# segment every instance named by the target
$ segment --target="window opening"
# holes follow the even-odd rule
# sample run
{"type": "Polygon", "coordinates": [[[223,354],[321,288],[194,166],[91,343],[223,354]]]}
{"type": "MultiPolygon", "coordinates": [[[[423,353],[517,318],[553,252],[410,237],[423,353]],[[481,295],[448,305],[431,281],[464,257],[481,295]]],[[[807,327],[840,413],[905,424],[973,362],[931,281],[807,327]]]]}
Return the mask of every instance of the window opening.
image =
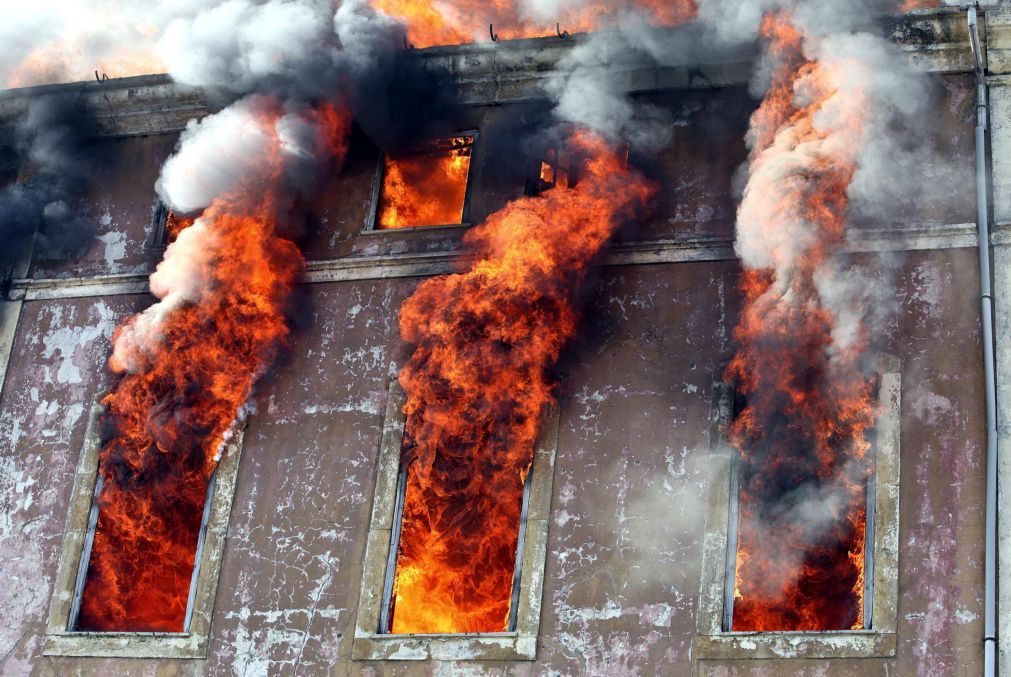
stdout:
{"type": "MultiPolygon", "coordinates": [[[[870,630],[872,623],[875,486],[874,433],[867,433],[867,454],[843,460],[840,466],[819,465],[795,470],[787,455],[774,460],[785,469],[754,468],[750,479],[755,490],[751,495],[742,491],[749,465],[736,449],[731,458],[731,479],[722,627],[723,631],[764,632],[870,630]],[[741,566],[747,566],[750,579],[740,580],[741,566]],[[762,548],[761,544],[774,542],[778,545],[762,548]],[[761,558],[756,565],[748,560],[754,557],[761,558]]],[[[764,453],[758,463],[768,463],[764,453]]],[[[737,405],[735,416],[745,408],[737,405]]]]}
{"type": "Polygon", "coordinates": [[[559,186],[566,188],[574,188],[578,181],[578,167],[570,153],[564,149],[552,147],[547,150],[536,168],[536,178],[528,182],[528,194],[535,195],[559,186]]]}
{"type": "MultiPolygon", "coordinates": [[[[733,599],[739,518],[738,503],[741,481],[738,453],[727,436],[735,417],[733,388],[720,381],[715,382],[710,417],[710,441],[704,535],[702,541],[700,591],[693,652],[699,659],[710,660],[769,659],[791,656],[799,659],[895,657],[897,651],[898,567],[900,508],[899,480],[901,461],[901,362],[893,356],[880,355],[876,399],[872,397],[873,427],[864,430],[870,472],[866,476],[866,491],[859,498],[866,501],[866,528],[864,536],[863,609],[862,623],[853,628],[827,631],[809,630],[772,630],[750,631],[733,626],[733,599]]],[[[774,544],[780,540],[771,534],[768,539],[774,544]]]]}
{"type": "Polygon", "coordinates": [[[469,177],[476,132],[467,132],[452,137],[433,140],[385,153],[380,159],[379,179],[376,183],[374,228],[381,230],[464,224],[469,204],[469,177]]]}
{"type": "MultiPolygon", "coordinates": [[[[89,569],[92,564],[93,548],[101,512],[99,499],[105,484],[104,476],[99,474],[96,483],[88,518],[87,531],[78,570],[73,599],[67,630],[73,632],[150,632],[152,628],[111,627],[115,624],[105,619],[93,618],[82,623],[81,613],[86,594],[108,594],[107,589],[96,593],[88,589],[89,577],[89,569]],[[85,627],[92,624],[96,627],[85,627]]],[[[209,476],[200,522],[197,532],[193,550],[192,567],[184,612],[178,620],[172,617],[171,610],[162,609],[163,615],[160,621],[168,625],[178,621],[179,629],[174,632],[185,633],[189,631],[193,614],[195,597],[200,573],[201,559],[207,535],[208,523],[217,480],[217,468],[209,476]]]]}
{"type": "MultiPolygon", "coordinates": [[[[409,474],[406,468],[402,468],[398,475],[397,490],[389,553],[386,566],[380,616],[379,632],[386,634],[407,634],[395,631],[393,627],[396,605],[396,597],[395,592],[398,560],[400,555],[400,541],[406,492],[409,474]]],[[[529,510],[531,475],[529,470],[523,484],[520,515],[511,589],[509,597],[509,613],[504,627],[488,632],[515,632],[517,627],[517,613],[521,588],[523,555],[526,544],[526,527],[529,510]]]]}

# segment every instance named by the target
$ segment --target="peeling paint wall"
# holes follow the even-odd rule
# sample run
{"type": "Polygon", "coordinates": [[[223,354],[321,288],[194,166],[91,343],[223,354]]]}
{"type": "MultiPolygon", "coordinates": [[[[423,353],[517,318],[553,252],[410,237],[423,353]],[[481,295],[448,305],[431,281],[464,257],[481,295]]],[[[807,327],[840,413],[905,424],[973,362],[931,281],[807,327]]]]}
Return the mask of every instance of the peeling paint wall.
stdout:
{"type": "MultiPolygon", "coordinates": [[[[0,674],[162,674],[569,675],[573,674],[842,675],[975,674],[979,668],[982,604],[983,410],[974,249],[940,249],[853,257],[895,290],[874,344],[902,360],[902,505],[898,655],[893,659],[700,662],[693,656],[712,386],[733,352],[733,332],[739,309],[736,262],[725,260],[603,267],[589,290],[583,330],[555,367],[561,416],[538,656],[534,663],[352,663],[351,646],[390,370],[411,354],[399,338],[395,314],[419,277],[318,283],[301,287],[304,321],[288,355],[259,386],[245,438],[206,660],[131,660],[41,657],[41,647],[75,468],[91,403],[111,385],[104,365],[116,322],[152,302],[146,295],[24,301],[0,405],[0,647],[0,674]]],[[[742,88],[663,95],[662,102],[679,116],[674,146],[649,169],[664,179],[668,196],[651,217],[622,231],[622,241],[732,237],[734,205],[732,173],[744,155],[743,134],[752,102],[742,88]]],[[[175,137],[165,135],[107,141],[109,152],[83,207],[104,222],[100,238],[81,261],[35,264],[35,278],[146,272],[153,180],[175,137]]],[[[456,249],[461,231],[360,234],[371,193],[376,149],[359,146],[332,194],[321,200],[304,247],[310,259],[407,255],[456,249]]],[[[937,109],[945,130],[943,154],[960,171],[970,164],[972,144],[963,127],[972,109],[965,77],[948,77],[937,109]]],[[[488,151],[476,161],[474,215],[483,215],[522,191],[522,183],[504,183],[487,168],[498,158],[488,151]]],[[[945,193],[908,214],[908,224],[972,221],[971,195],[945,193]]],[[[470,114],[488,131],[517,109],[504,106],[470,114]]]]}

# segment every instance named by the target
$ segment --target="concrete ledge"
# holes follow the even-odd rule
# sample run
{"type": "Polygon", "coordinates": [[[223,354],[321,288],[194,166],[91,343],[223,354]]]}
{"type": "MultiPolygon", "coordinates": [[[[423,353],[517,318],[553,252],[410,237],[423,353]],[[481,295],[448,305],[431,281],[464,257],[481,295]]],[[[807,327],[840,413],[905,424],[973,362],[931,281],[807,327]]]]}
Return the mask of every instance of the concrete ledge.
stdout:
{"type": "MultiPolygon", "coordinates": [[[[326,261],[308,261],[301,281],[306,284],[430,276],[454,272],[468,258],[459,252],[442,252],[369,257],[351,257],[326,261]]],[[[976,246],[975,223],[921,226],[883,230],[850,232],[847,254],[950,249],[976,246]]],[[[687,238],[614,244],[607,250],[602,263],[607,266],[664,264],[691,262],[728,261],[737,259],[732,240],[711,238],[687,238]]],[[[9,294],[12,300],[23,301],[97,297],[148,293],[147,274],[134,274],[61,279],[16,279],[9,294]]],[[[1011,231],[996,228],[993,236],[995,244],[1003,242],[1011,231]]]]}
{"type": "Polygon", "coordinates": [[[695,655],[702,660],[727,659],[826,658],[847,658],[888,657],[896,655],[896,633],[880,633],[871,631],[807,632],[728,633],[711,636],[698,636],[695,645],[695,655]]]}
{"type": "MultiPolygon", "coordinates": [[[[189,119],[202,117],[221,108],[225,102],[211,100],[204,91],[174,83],[169,75],[159,74],[16,89],[0,92],[0,128],[10,125],[23,113],[32,98],[56,93],[77,92],[95,113],[103,136],[125,136],[178,132],[189,119]]],[[[495,105],[544,99],[543,84],[559,61],[575,46],[586,41],[586,33],[565,38],[549,37],[420,49],[410,52],[411,57],[421,59],[430,70],[448,73],[461,105],[495,105]]],[[[670,42],[695,45],[683,51],[692,55],[694,62],[661,66],[626,64],[610,69],[620,90],[632,92],[737,86],[746,84],[751,78],[756,51],[752,45],[707,57],[708,47],[690,25],[657,30],[668,33],[670,42]]],[[[933,72],[971,72],[972,59],[963,12],[947,9],[933,9],[880,18],[882,34],[896,42],[920,68],[933,72]]],[[[1008,31],[1002,21],[987,19],[984,34],[990,29],[1003,36],[1008,31]]]]}

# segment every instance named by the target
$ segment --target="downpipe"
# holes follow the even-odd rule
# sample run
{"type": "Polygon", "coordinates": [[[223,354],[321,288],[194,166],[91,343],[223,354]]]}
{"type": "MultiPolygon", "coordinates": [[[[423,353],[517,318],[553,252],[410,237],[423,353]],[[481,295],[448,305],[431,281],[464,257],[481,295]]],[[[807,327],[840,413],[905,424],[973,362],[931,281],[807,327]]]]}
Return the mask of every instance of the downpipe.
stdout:
{"type": "Polygon", "coordinates": [[[997,644],[996,640],[997,554],[997,433],[994,348],[993,341],[993,306],[990,261],[986,152],[986,135],[988,111],[987,90],[979,34],[977,8],[971,5],[967,11],[969,35],[974,57],[977,82],[977,120],[975,129],[977,218],[981,313],[983,346],[986,414],[986,478],[984,596],[984,677],[996,677],[997,644]]]}

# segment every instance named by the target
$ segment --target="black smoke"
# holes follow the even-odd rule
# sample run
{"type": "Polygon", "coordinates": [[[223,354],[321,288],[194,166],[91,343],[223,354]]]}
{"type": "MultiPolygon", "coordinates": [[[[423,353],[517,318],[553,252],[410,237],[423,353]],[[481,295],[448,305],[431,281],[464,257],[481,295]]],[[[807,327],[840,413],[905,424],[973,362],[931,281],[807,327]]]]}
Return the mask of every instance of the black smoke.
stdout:
{"type": "Polygon", "coordinates": [[[46,96],[33,100],[15,125],[5,153],[0,153],[0,179],[4,184],[0,190],[0,241],[4,245],[0,254],[4,284],[8,285],[15,269],[29,258],[58,259],[78,256],[85,250],[95,234],[96,224],[78,210],[79,195],[87,180],[94,155],[90,146],[95,132],[94,119],[80,102],[77,94],[46,96]]]}

